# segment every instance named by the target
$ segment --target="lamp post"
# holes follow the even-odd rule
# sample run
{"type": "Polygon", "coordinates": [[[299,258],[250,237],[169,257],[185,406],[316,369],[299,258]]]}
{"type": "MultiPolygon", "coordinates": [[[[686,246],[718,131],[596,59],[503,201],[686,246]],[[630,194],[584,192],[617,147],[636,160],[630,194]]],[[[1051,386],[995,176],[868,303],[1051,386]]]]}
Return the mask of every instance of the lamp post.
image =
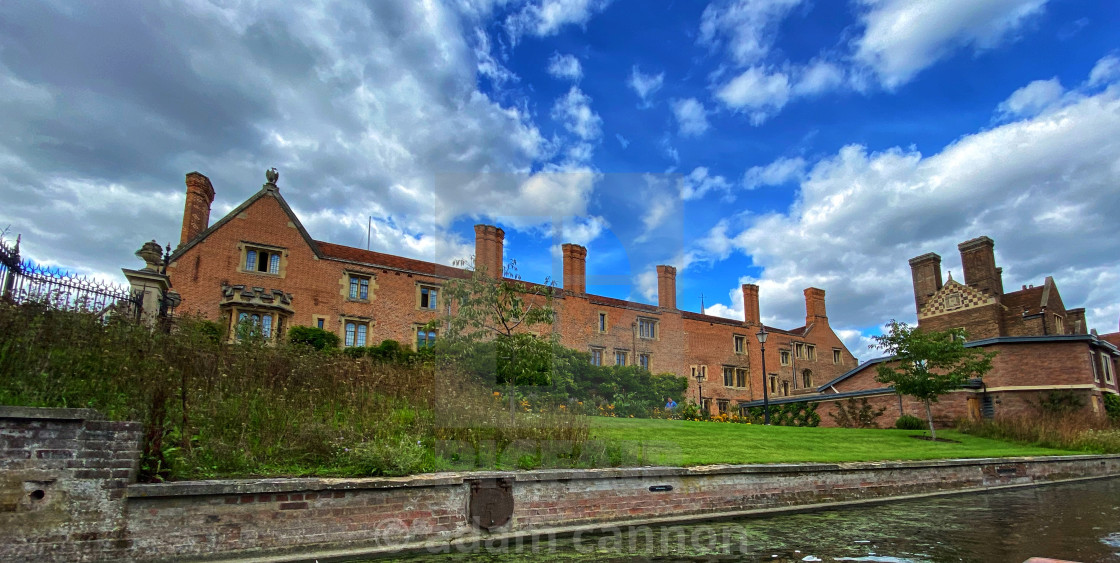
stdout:
{"type": "Polygon", "coordinates": [[[761,346],[762,368],[763,373],[764,407],[764,425],[770,425],[768,392],[768,377],[766,372],[765,355],[765,344],[768,334],[765,329],[765,326],[764,325],[756,335],[761,346]]]}
{"type": "Polygon", "coordinates": [[[698,383],[698,404],[701,410],[705,409],[704,408],[702,393],[702,382],[705,378],[705,374],[700,370],[698,369],[694,371],[693,375],[696,379],[698,383]]]}

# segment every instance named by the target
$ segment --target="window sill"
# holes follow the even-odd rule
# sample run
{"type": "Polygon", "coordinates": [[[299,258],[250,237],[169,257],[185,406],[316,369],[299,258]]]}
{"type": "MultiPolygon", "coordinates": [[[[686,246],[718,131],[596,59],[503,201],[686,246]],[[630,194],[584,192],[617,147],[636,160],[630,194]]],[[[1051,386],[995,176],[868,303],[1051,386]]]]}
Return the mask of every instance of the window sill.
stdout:
{"type": "Polygon", "coordinates": [[[238,272],[239,273],[272,278],[282,278],[285,277],[281,274],[275,274],[267,272],[254,271],[239,269],[238,272]]]}
{"type": "Polygon", "coordinates": [[[369,299],[347,298],[346,300],[347,302],[356,303],[370,303],[369,299]]]}

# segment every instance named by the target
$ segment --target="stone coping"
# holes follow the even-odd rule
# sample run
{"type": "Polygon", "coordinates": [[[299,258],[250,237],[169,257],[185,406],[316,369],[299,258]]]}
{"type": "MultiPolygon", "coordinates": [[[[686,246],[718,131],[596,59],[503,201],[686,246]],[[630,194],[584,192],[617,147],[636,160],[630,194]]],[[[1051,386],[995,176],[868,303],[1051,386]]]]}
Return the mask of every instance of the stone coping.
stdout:
{"type": "Polygon", "coordinates": [[[129,485],[128,498],[162,498],[166,497],[279,493],[307,491],[333,491],[454,486],[477,479],[506,478],[521,482],[540,482],[603,479],[642,479],[720,475],[792,473],[873,470],[890,470],[1020,463],[1036,463],[1120,459],[1120,454],[1110,455],[1037,456],[1029,457],[941,459],[936,460],[734,465],[712,465],[685,467],[668,467],[660,466],[590,469],[551,469],[524,471],[445,472],[402,477],[340,478],[287,478],[202,480],[129,485]]]}
{"type": "Polygon", "coordinates": [[[57,408],[15,406],[0,406],[0,418],[15,419],[73,420],[105,420],[104,416],[99,411],[92,409],[57,408]]]}

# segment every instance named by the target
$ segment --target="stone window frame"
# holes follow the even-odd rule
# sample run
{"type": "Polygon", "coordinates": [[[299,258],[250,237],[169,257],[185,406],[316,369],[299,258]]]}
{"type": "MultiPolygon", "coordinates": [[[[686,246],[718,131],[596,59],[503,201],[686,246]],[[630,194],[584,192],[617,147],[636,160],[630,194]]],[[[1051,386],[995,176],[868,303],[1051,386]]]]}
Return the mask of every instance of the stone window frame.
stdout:
{"type": "Polygon", "coordinates": [[[248,241],[240,241],[237,246],[239,254],[237,269],[239,273],[276,278],[286,278],[286,271],[289,251],[284,247],[248,241]],[[261,253],[270,255],[268,269],[263,271],[258,269],[251,270],[246,267],[249,252],[256,252],[256,260],[259,265],[261,253]],[[274,264],[272,256],[276,257],[274,264]],[[274,266],[276,271],[272,272],[274,266]]]}
{"type": "Polygon", "coordinates": [[[605,334],[609,332],[609,312],[602,310],[597,311],[596,326],[596,333],[601,334],[605,334]]]}
{"type": "Polygon", "coordinates": [[[1090,362],[1092,370],[1094,382],[1101,382],[1100,371],[1098,367],[1097,352],[1093,350],[1089,351],[1090,362]]]}
{"type": "Polygon", "coordinates": [[[235,307],[230,312],[230,335],[231,341],[239,340],[238,327],[243,319],[251,319],[256,316],[256,323],[261,329],[263,338],[267,341],[274,341],[278,339],[280,333],[283,329],[283,316],[273,310],[266,310],[251,306],[235,307]]]}
{"type": "Polygon", "coordinates": [[[589,348],[590,360],[591,365],[602,366],[603,354],[605,348],[601,347],[593,346],[589,348]]]}
{"type": "Polygon", "coordinates": [[[638,317],[636,321],[637,329],[639,338],[645,340],[658,340],[660,335],[659,326],[659,320],[654,318],[646,317],[638,317]],[[649,336],[644,335],[647,326],[649,329],[649,336]]]}
{"type": "Polygon", "coordinates": [[[779,349],[780,365],[785,366],[791,365],[792,352],[788,349],[779,349]]]}
{"type": "Polygon", "coordinates": [[[743,355],[747,354],[746,340],[746,336],[741,334],[733,334],[733,347],[734,353],[739,355],[743,355]]]}
{"type": "Polygon", "coordinates": [[[339,320],[340,325],[342,345],[344,348],[369,346],[369,340],[374,324],[373,320],[368,318],[352,316],[341,316],[339,320]],[[349,325],[353,325],[355,329],[354,335],[354,339],[351,343],[347,344],[347,334],[349,325]],[[359,327],[365,327],[364,342],[360,344],[358,338],[362,332],[359,327]]]}
{"type": "Polygon", "coordinates": [[[730,410],[730,399],[717,399],[717,410],[719,414],[728,414],[730,410]]]}
{"type": "Polygon", "coordinates": [[[807,388],[806,389],[814,387],[813,382],[813,376],[815,375],[811,369],[805,368],[807,369],[802,370],[801,376],[802,378],[803,388],[807,388]]]}
{"type": "Polygon", "coordinates": [[[794,357],[797,359],[805,359],[805,344],[801,342],[793,342],[794,357]]]}
{"type": "Polygon", "coordinates": [[[815,350],[816,348],[814,344],[805,344],[806,357],[807,361],[816,361],[816,355],[815,350]]]}
{"type": "Polygon", "coordinates": [[[735,387],[735,366],[727,365],[722,365],[723,377],[724,387],[735,387]]]}
{"type": "Polygon", "coordinates": [[[749,388],[749,378],[748,369],[741,367],[735,367],[735,387],[744,389],[749,388]]]}
{"type": "Polygon", "coordinates": [[[371,275],[362,273],[348,271],[346,277],[346,294],[347,301],[363,303],[368,303],[370,300],[371,289],[373,278],[371,275]],[[365,296],[362,295],[364,289],[365,296]]]}
{"type": "Polygon", "coordinates": [[[1062,316],[1055,314],[1054,317],[1054,332],[1060,335],[1065,334],[1064,327],[1064,319],[1062,316]]]}
{"type": "Polygon", "coordinates": [[[411,345],[414,351],[418,351],[422,348],[431,348],[439,337],[439,328],[429,327],[429,324],[414,323],[411,332],[411,345]],[[421,339],[420,334],[422,332],[426,333],[424,339],[427,343],[424,347],[420,346],[421,339]]]}
{"type": "Polygon", "coordinates": [[[629,350],[625,349],[614,349],[614,361],[616,366],[625,366],[630,364],[628,364],[630,357],[629,350]],[[618,363],[621,357],[622,363],[618,363]]]}
{"type": "Polygon", "coordinates": [[[1100,355],[1104,379],[1104,383],[1111,385],[1115,380],[1112,368],[1112,357],[1108,354],[1103,352],[1098,355],[1100,355]]]}
{"type": "Polygon", "coordinates": [[[442,285],[430,282],[416,282],[415,295],[416,310],[423,311],[439,311],[440,307],[444,300],[442,285]],[[422,304],[425,289],[429,290],[429,305],[426,307],[422,304]],[[436,298],[434,303],[431,302],[430,293],[433,289],[436,293],[436,298]]]}
{"type": "Polygon", "coordinates": [[[339,294],[344,301],[356,303],[371,303],[375,298],[375,294],[378,287],[377,282],[377,276],[374,272],[351,268],[344,268],[339,283],[339,294]],[[358,298],[350,298],[351,279],[367,279],[367,297],[364,299],[360,298],[360,284],[359,289],[358,298]]]}
{"type": "Polygon", "coordinates": [[[840,365],[842,362],[842,349],[838,348],[833,348],[833,361],[834,365],[840,365]]]}
{"type": "Polygon", "coordinates": [[[329,316],[317,314],[312,314],[312,326],[321,329],[325,330],[329,330],[327,327],[329,320],[329,316]]]}
{"type": "Polygon", "coordinates": [[[770,393],[770,395],[774,395],[777,393],[778,385],[778,374],[772,373],[768,375],[769,379],[768,382],[770,393]]]}
{"type": "Polygon", "coordinates": [[[648,353],[638,353],[638,365],[644,369],[650,372],[651,360],[651,355],[648,353]]]}

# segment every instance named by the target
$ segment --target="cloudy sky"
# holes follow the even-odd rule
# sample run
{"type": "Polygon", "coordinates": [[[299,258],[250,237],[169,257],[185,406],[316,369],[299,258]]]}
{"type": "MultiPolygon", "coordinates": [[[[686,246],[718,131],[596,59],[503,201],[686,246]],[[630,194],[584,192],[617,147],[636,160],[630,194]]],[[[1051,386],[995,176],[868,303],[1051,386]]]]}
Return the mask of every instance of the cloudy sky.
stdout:
{"type": "Polygon", "coordinates": [[[4,2],[0,11],[0,227],[22,235],[24,257],[83,273],[117,278],[144,240],[178,243],[186,171],[208,174],[217,189],[214,221],[260,188],[267,167],[279,168],[281,190],[315,238],[364,248],[372,216],[372,249],[446,263],[472,254],[475,222],[497,223],[507,231],[507,252],[527,280],[560,279],[559,242],[586,244],[591,291],[650,303],[656,300],[655,264],[678,265],[678,305],[696,311],[741,318],[740,282],[759,283],[764,320],[782,327],[802,324],[804,287],[826,289],[830,318],[857,355],[867,356],[866,337],[891,318],[915,320],[907,258],[936,251],[959,280],[958,242],[981,235],[993,237],[1008,291],[1054,275],[1068,307],[1085,306],[1092,326],[1111,333],[1120,317],[1120,33],[1120,12],[1110,0],[718,0],[710,3],[633,0],[373,0],[363,2],[145,1],[132,2],[4,2]]]}

